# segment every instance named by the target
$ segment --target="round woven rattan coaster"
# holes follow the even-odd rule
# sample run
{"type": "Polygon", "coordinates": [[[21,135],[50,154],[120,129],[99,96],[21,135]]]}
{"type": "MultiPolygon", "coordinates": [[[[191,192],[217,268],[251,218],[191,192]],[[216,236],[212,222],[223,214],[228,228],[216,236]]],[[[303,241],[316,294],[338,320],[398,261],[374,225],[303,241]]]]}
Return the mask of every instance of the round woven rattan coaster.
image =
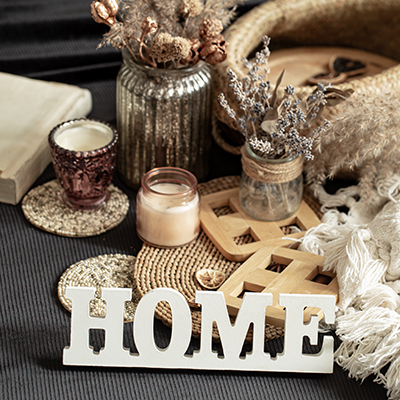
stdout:
{"type": "Polygon", "coordinates": [[[100,209],[86,212],[74,210],[65,205],[61,198],[62,188],[57,180],[52,180],[29,191],[22,201],[22,209],[25,216],[30,223],[39,228],[48,232],[62,236],[73,237],[81,237],[96,236],[114,228],[124,220],[127,214],[129,207],[129,200],[126,194],[115,186],[111,184],[108,189],[110,193],[110,197],[106,205],[100,209]]]}
{"type": "Polygon", "coordinates": [[[90,303],[90,315],[93,317],[105,317],[106,313],[106,306],[105,301],[101,299],[101,288],[109,287],[114,288],[132,288],[132,297],[131,301],[125,302],[124,322],[133,322],[137,304],[139,300],[133,280],[135,261],[135,257],[121,254],[115,254],[113,255],[103,255],[80,261],[72,265],[64,272],[59,281],[58,286],[58,297],[63,306],[70,312],[72,304],[70,300],[65,297],[65,291],[68,286],[77,287],[96,287],[95,297],[90,303]]]}
{"type": "MultiPolygon", "coordinates": [[[[197,239],[185,246],[172,249],[165,249],[157,248],[144,244],[137,256],[135,271],[135,279],[138,294],[142,296],[149,291],[158,287],[169,287],[177,290],[183,294],[187,300],[193,302],[196,290],[203,290],[194,277],[197,271],[204,268],[208,268],[224,272],[228,278],[242,263],[228,261],[213,244],[203,231],[197,239]]],[[[204,195],[237,187],[239,183],[239,176],[219,178],[199,185],[199,192],[204,195]]],[[[161,302],[156,306],[155,316],[168,326],[172,326],[172,314],[168,303],[161,302]]],[[[201,325],[201,312],[192,307],[192,333],[197,339],[200,335],[201,325]]],[[[283,335],[283,328],[267,324],[265,334],[266,340],[272,340],[283,335]]],[[[321,216],[320,207],[317,202],[307,191],[303,197],[317,215],[321,216]]],[[[251,235],[246,235],[236,239],[238,244],[244,244],[252,241],[251,235]]],[[[215,211],[217,215],[223,215],[229,212],[228,206],[215,211]]],[[[218,341],[220,336],[217,329],[214,325],[213,332],[213,339],[218,341]]],[[[246,336],[246,342],[251,340],[252,334],[251,329],[246,336]]]]}

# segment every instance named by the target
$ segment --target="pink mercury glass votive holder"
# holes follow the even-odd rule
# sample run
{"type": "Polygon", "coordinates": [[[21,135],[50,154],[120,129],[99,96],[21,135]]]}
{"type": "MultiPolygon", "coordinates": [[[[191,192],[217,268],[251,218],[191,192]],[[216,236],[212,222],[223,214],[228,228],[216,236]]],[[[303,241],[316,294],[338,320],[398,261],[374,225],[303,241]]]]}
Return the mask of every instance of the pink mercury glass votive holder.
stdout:
{"type": "Polygon", "coordinates": [[[105,205],[110,196],[107,188],[111,182],[115,169],[118,139],[118,135],[115,129],[107,123],[90,119],[82,118],[64,122],[55,127],[50,133],[48,139],[51,150],[53,166],[57,177],[63,189],[62,198],[67,205],[76,210],[92,210],[100,208],[105,205]]]}

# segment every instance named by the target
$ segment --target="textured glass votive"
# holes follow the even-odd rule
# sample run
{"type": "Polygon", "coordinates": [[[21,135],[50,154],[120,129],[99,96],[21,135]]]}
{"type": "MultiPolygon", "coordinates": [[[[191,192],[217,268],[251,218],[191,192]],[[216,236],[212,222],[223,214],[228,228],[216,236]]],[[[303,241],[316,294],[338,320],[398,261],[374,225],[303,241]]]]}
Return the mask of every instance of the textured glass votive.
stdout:
{"type": "Polygon", "coordinates": [[[78,210],[91,210],[100,208],[109,200],[109,193],[107,188],[111,182],[115,168],[118,138],[116,130],[110,125],[104,122],[82,118],[64,122],[54,128],[49,135],[49,144],[51,149],[53,165],[57,178],[64,190],[62,198],[67,205],[78,210]]]}
{"type": "Polygon", "coordinates": [[[136,205],[137,215],[137,232],[140,238],[148,244],[163,247],[175,247],[184,245],[192,241],[198,236],[200,229],[200,221],[199,217],[200,207],[199,195],[197,191],[197,180],[195,176],[186,170],[174,167],[164,167],[160,168],[156,168],[146,173],[142,179],[142,185],[138,192],[136,205]]]}

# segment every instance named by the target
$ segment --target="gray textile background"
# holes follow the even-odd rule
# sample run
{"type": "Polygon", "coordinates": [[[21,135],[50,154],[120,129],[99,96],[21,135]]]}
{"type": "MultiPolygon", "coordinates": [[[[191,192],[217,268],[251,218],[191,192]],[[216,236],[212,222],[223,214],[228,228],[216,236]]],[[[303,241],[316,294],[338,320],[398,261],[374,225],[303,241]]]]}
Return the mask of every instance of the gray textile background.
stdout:
{"type": "MultiPolygon", "coordinates": [[[[332,375],[271,373],[182,371],[68,367],[62,366],[62,349],[69,345],[70,315],[62,306],[57,297],[57,282],[66,268],[77,261],[103,254],[136,254],[141,245],[135,233],[135,217],[134,213],[135,193],[127,188],[116,178],[113,182],[127,193],[131,201],[131,207],[127,218],[120,226],[105,234],[96,237],[80,239],[60,237],[37,229],[24,219],[20,206],[0,204],[0,257],[1,261],[0,322],[1,342],[0,355],[1,399],[161,399],[165,400],[193,398],[198,399],[288,399],[295,400],[322,399],[326,400],[369,399],[374,400],[387,398],[384,389],[370,379],[362,384],[347,377],[347,373],[336,365],[332,375]]],[[[155,337],[157,345],[166,346],[171,331],[156,319],[155,337]]],[[[125,324],[125,346],[133,348],[132,333],[132,324],[125,324]]],[[[267,343],[267,348],[272,354],[282,351],[282,339],[267,343]]],[[[36,184],[40,184],[54,178],[53,170],[49,167],[36,184]]],[[[191,349],[199,347],[198,340],[192,340],[191,349]]],[[[101,338],[93,337],[94,345],[98,344],[101,338]]]]}
{"type": "MultiPolygon", "coordinates": [[[[347,373],[336,365],[332,375],[303,374],[191,371],[65,367],[62,364],[62,349],[69,344],[70,315],[57,299],[57,282],[66,268],[77,261],[103,254],[123,253],[136,255],[142,245],[135,233],[135,192],[127,188],[116,175],[114,183],[129,195],[131,205],[127,219],[117,228],[98,237],[78,239],[60,237],[38,230],[25,220],[20,206],[0,205],[0,398],[5,399],[182,399],[311,399],[338,400],[353,399],[374,400],[386,398],[385,390],[370,379],[361,384],[347,378],[347,373]]],[[[0,70],[31,77],[75,84],[90,89],[95,103],[91,117],[115,123],[115,78],[121,62],[120,54],[110,47],[96,51],[96,46],[105,28],[92,22],[89,12],[90,0],[55,1],[51,0],[0,0],[0,70]]],[[[240,163],[238,158],[224,153],[214,145],[212,156],[215,167],[208,178],[239,173],[240,163]]],[[[171,330],[156,320],[155,336],[157,344],[166,346],[171,330]]],[[[132,324],[125,324],[125,346],[133,348],[132,324]]],[[[39,185],[55,177],[51,165],[33,186],[39,185]]],[[[267,343],[267,349],[274,354],[282,350],[282,339],[267,343]]],[[[258,0],[248,2],[240,8],[241,13],[256,4],[258,0]]],[[[94,345],[98,346],[101,338],[95,333],[92,338],[94,345]]],[[[198,347],[198,340],[192,340],[191,350],[198,347]]],[[[315,351],[305,344],[306,351],[315,351]]]]}

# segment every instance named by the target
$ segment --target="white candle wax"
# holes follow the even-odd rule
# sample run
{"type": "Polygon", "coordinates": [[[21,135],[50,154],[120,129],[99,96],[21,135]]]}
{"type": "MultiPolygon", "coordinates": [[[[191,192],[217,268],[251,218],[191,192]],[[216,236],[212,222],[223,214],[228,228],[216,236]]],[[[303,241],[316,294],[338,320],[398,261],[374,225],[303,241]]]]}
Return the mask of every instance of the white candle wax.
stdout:
{"type": "Polygon", "coordinates": [[[199,218],[199,197],[197,193],[188,201],[184,201],[178,193],[183,193],[188,190],[187,186],[181,184],[171,183],[157,183],[151,186],[152,190],[160,194],[160,196],[152,194],[144,194],[142,190],[139,192],[139,196],[137,204],[137,230],[142,239],[151,244],[168,247],[179,246],[190,242],[198,235],[200,223],[199,218]],[[174,194],[178,194],[177,196],[169,196],[174,194]]]}
{"type": "Polygon", "coordinates": [[[113,133],[110,128],[100,123],[92,122],[83,122],[71,126],[67,126],[54,136],[54,140],[62,148],[74,151],[89,151],[99,149],[109,144],[113,138],[113,133]]]}

